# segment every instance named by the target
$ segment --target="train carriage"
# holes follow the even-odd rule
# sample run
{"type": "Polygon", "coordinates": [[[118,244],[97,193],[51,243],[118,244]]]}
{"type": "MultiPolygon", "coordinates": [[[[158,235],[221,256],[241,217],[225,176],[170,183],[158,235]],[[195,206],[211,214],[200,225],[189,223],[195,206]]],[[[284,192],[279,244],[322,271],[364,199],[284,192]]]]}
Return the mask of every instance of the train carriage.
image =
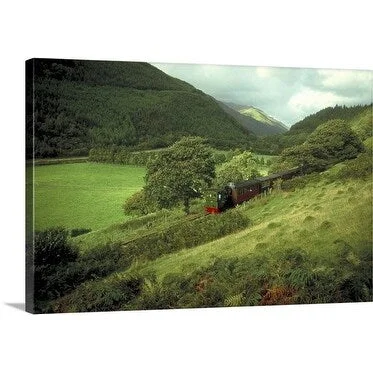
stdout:
{"type": "Polygon", "coordinates": [[[205,210],[206,214],[215,214],[223,212],[228,209],[236,206],[253,198],[258,195],[268,193],[273,187],[275,181],[279,179],[286,180],[292,178],[300,173],[300,168],[294,168],[289,170],[250,180],[243,181],[236,183],[230,183],[220,190],[208,190],[205,200],[206,201],[205,210]]]}

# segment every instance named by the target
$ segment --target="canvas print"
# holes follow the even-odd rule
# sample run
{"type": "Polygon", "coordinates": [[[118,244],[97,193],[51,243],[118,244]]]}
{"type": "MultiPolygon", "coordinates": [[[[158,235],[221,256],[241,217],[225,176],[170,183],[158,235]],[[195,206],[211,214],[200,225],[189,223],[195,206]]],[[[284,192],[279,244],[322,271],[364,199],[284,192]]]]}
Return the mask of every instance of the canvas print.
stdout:
{"type": "Polygon", "coordinates": [[[34,58],[26,62],[26,308],[30,313],[55,313],[282,305],[358,302],[372,302],[372,71],[241,66],[228,66],[34,58]]]}

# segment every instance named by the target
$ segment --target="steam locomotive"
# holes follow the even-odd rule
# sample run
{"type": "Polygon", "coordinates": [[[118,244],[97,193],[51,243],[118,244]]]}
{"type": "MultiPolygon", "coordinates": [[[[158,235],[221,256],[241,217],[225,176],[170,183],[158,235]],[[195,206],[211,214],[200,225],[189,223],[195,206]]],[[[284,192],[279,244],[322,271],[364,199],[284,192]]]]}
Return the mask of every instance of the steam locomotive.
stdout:
{"type": "Polygon", "coordinates": [[[206,198],[205,213],[210,214],[217,214],[234,207],[253,198],[258,195],[267,193],[272,189],[275,181],[279,179],[285,180],[290,179],[300,174],[300,168],[298,167],[289,170],[269,175],[264,177],[260,177],[250,180],[243,181],[236,183],[230,183],[220,190],[216,191],[211,191],[207,194],[206,198]]]}

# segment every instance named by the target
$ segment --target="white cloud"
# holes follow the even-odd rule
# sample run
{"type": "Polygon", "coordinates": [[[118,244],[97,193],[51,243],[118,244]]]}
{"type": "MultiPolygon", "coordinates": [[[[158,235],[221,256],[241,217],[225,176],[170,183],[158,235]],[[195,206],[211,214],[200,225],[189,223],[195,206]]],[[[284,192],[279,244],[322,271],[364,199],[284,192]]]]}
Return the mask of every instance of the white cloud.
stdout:
{"type": "Polygon", "coordinates": [[[288,102],[287,106],[291,111],[297,118],[299,120],[303,118],[307,115],[318,111],[324,108],[329,106],[333,106],[339,104],[347,103],[345,98],[337,95],[335,93],[327,91],[319,91],[311,89],[306,87],[297,93],[292,96],[288,102]]]}
{"type": "Polygon", "coordinates": [[[366,86],[368,87],[371,83],[371,71],[346,70],[320,70],[319,74],[321,78],[321,84],[325,87],[331,89],[341,89],[345,90],[353,88],[357,86],[366,86]]]}
{"type": "Polygon", "coordinates": [[[256,69],[256,73],[258,77],[263,78],[267,78],[271,76],[273,72],[273,68],[267,67],[257,67],[256,69]]]}
{"type": "Polygon", "coordinates": [[[334,104],[342,98],[338,96],[331,92],[326,92],[313,90],[309,88],[306,88],[292,96],[289,102],[289,106],[293,109],[297,109],[312,110],[322,107],[329,106],[334,104]]]}
{"type": "Polygon", "coordinates": [[[183,80],[210,95],[220,100],[233,102],[239,104],[256,106],[286,124],[291,125],[309,115],[329,106],[367,104],[372,102],[373,72],[357,70],[340,70],[270,67],[205,65],[184,64],[154,64],[168,74],[183,80]]]}

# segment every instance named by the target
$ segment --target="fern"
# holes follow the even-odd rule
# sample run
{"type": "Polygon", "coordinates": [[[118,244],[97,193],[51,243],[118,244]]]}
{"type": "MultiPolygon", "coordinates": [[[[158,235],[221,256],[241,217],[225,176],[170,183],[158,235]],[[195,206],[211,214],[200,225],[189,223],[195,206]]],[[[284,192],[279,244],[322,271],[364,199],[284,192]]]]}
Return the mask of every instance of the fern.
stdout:
{"type": "Polygon", "coordinates": [[[227,297],[224,301],[224,306],[227,307],[235,307],[242,306],[244,303],[244,296],[241,292],[240,294],[232,295],[227,297]]]}
{"type": "Polygon", "coordinates": [[[301,268],[296,269],[292,270],[288,278],[289,282],[289,285],[295,287],[300,288],[304,287],[313,283],[316,277],[314,273],[311,271],[306,270],[301,268]]]}

